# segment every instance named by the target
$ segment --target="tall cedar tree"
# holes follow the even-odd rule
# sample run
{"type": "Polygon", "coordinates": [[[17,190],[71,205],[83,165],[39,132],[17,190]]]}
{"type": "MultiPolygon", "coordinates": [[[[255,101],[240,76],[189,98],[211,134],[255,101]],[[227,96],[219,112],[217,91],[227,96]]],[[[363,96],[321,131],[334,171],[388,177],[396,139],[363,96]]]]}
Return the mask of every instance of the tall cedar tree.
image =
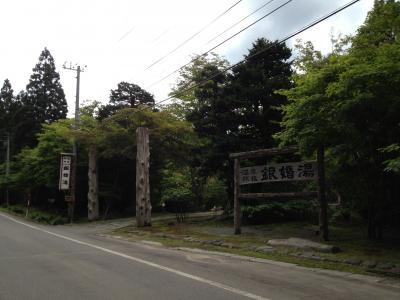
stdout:
{"type": "Polygon", "coordinates": [[[6,78],[5,80],[2,87],[0,91],[0,130],[4,132],[9,132],[12,126],[12,119],[13,109],[15,104],[13,92],[10,81],[6,78]]]}
{"type": "Polygon", "coordinates": [[[234,68],[231,78],[231,83],[227,90],[227,94],[234,104],[237,117],[236,122],[236,126],[241,145],[245,145],[244,151],[262,148],[267,148],[276,146],[272,136],[280,130],[279,122],[283,119],[281,113],[277,108],[286,103],[287,101],[286,97],[276,93],[277,90],[291,88],[291,82],[290,78],[292,74],[290,61],[291,51],[285,44],[269,41],[264,38],[260,38],[255,41],[245,58],[245,62],[234,68]]]}
{"type": "Polygon", "coordinates": [[[224,87],[227,83],[227,75],[222,72],[228,65],[227,61],[214,54],[205,57],[201,56],[196,58],[192,63],[180,71],[180,77],[171,95],[179,100],[183,107],[182,112],[186,119],[192,123],[197,134],[204,140],[204,144],[197,149],[194,149],[194,153],[191,158],[196,165],[200,164],[201,173],[208,175],[214,174],[221,170],[222,165],[225,160],[230,143],[230,137],[226,134],[233,131],[231,118],[232,116],[232,106],[223,95],[224,87]],[[199,85],[189,91],[187,87],[192,85],[199,85]]]}
{"type": "MultiPolygon", "coordinates": [[[[234,68],[232,73],[228,75],[218,72],[224,69],[225,62],[214,58],[200,64],[191,66],[192,76],[190,77],[185,73],[181,74],[182,80],[201,84],[194,91],[194,104],[187,115],[187,119],[193,123],[196,131],[200,136],[208,139],[210,143],[203,152],[205,156],[205,169],[213,172],[217,170],[230,173],[228,156],[230,152],[255,149],[275,146],[272,136],[280,130],[281,112],[276,108],[286,102],[286,97],[275,93],[278,90],[291,87],[291,65],[288,60],[291,55],[291,50],[284,45],[275,43],[262,38],[255,41],[245,58],[245,62],[234,68]],[[211,77],[212,79],[204,80],[211,77]]],[[[179,92],[179,86],[176,92],[179,92]]]]}
{"type": "Polygon", "coordinates": [[[34,136],[40,129],[42,123],[48,124],[61,119],[66,118],[67,112],[67,104],[64,92],[60,82],[60,78],[59,74],[56,70],[54,60],[51,54],[47,48],[45,48],[40,55],[39,61],[33,69],[33,73],[26,88],[26,94],[22,99],[25,109],[31,120],[31,129],[28,135],[29,140],[28,145],[34,144],[34,136]]]}
{"type": "Polygon", "coordinates": [[[292,53],[286,46],[270,42],[265,39],[258,39],[250,50],[244,63],[234,68],[233,73],[228,75],[223,71],[229,63],[214,55],[210,57],[199,57],[190,65],[180,72],[180,78],[172,95],[181,100],[185,106],[184,112],[188,121],[192,122],[198,135],[206,141],[204,146],[199,148],[197,157],[204,175],[210,175],[217,174],[229,179],[228,186],[228,194],[232,194],[232,166],[228,156],[230,152],[245,150],[262,147],[270,147],[274,145],[272,135],[278,131],[282,114],[275,108],[286,102],[286,97],[275,94],[276,90],[290,87],[291,66],[288,60],[292,53]],[[195,84],[199,85],[189,92],[186,91],[186,87],[195,84]]]}
{"type": "Polygon", "coordinates": [[[114,114],[118,110],[124,108],[135,108],[141,105],[154,106],[155,103],[154,96],[142,88],[138,85],[132,83],[124,82],[120,82],[116,90],[111,90],[110,99],[110,103],[101,107],[99,111],[99,119],[103,119],[114,114]]]}
{"type": "Polygon", "coordinates": [[[18,137],[23,122],[23,118],[21,114],[21,103],[19,95],[15,97],[13,94],[13,90],[10,82],[7,78],[4,82],[0,92],[0,135],[6,134],[10,134],[10,149],[12,154],[16,152],[19,148],[18,144],[18,137]]]}

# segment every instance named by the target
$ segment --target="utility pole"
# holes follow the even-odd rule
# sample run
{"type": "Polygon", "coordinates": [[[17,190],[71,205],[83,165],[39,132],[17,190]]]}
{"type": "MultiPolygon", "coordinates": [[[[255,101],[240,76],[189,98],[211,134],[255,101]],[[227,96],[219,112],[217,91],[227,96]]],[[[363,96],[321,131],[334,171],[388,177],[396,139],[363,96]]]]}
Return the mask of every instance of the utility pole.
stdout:
{"type": "MultiPolygon", "coordinates": [[[[9,132],[7,132],[7,136],[6,145],[7,148],[6,153],[6,177],[8,181],[10,169],[10,136],[9,132]]],[[[6,194],[6,203],[8,207],[9,205],[9,192],[8,185],[7,183],[6,194]]]]}
{"type": "MultiPolygon", "coordinates": [[[[73,222],[74,212],[74,208],[76,197],[76,181],[77,159],[77,143],[75,140],[73,143],[73,147],[72,151],[73,155],[71,173],[71,187],[70,191],[72,199],[72,201],[68,203],[68,213],[71,224],[73,222]]],[[[80,73],[83,72],[85,67],[81,68],[81,65],[74,65],[74,66],[70,63],[68,67],[65,62],[62,68],[69,70],[76,71],[77,75],[76,90],[75,113],[75,117],[73,129],[78,131],[80,124],[79,105],[80,105],[79,101],[80,87],[80,73]]]]}

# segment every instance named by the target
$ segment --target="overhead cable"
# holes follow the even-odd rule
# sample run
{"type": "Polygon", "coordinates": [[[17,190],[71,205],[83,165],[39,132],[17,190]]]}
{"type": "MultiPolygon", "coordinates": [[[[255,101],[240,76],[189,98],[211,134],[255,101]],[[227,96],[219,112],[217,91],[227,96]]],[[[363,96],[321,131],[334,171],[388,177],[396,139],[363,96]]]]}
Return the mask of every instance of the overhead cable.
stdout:
{"type": "Polygon", "coordinates": [[[152,63],[147,67],[146,67],[145,71],[149,69],[160,62],[173,53],[179,49],[191,40],[202,32],[207,28],[214,23],[224,15],[232,9],[242,1],[243,0],[239,0],[226,10],[198,31],[194,34],[188,38],[172,50],[163,56],[152,63]]]}
{"type": "MultiPolygon", "coordinates": [[[[290,39],[300,34],[309,29],[326,20],[344,10],[350,7],[361,0],[353,0],[342,6],[336,9],[324,16],[319,18],[298,30],[288,35],[284,38],[280,40],[275,42],[268,47],[261,50],[253,54],[248,56],[242,60],[220,71],[200,82],[189,86],[193,82],[189,82],[184,90],[177,92],[173,95],[169,97],[157,102],[154,106],[160,106],[160,104],[172,99],[179,95],[183,94],[197,87],[202,85],[212,79],[234,68],[244,62],[265,52],[269,50],[275,46],[285,42],[290,39]]],[[[153,107],[147,106],[138,110],[136,113],[153,107]]]]}
{"type": "Polygon", "coordinates": [[[210,49],[200,55],[197,56],[193,59],[184,65],[175,70],[157,81],[146,87],[146,89],[151,87],[159,83],[185,67],[190,64],[194,62],[200,58],[206,55],[220,46],[238,35],[246,30],[272,14],[279,10],[294,0],[289,0],[279,6],[266,14],[252,23],[242,29],[223,41],[219,43],[210,49]]]}

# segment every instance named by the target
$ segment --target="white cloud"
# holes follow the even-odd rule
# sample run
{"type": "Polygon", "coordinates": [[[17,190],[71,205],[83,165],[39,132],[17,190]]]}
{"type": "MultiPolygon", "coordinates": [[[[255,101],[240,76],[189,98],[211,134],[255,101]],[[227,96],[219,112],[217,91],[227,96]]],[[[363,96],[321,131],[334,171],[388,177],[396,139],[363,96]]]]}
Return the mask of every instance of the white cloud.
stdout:
{"type": "MultiPolygon", "coordinates": [[[[2,46],[0,50],[0,80],[9,78],[16,92],[25,88],[34,67],[43,48],[47,46],[55,59],[72,114],[75,95],[75,73],[60,69],[65,60],[89,66],[81,76],[81,100],[94,99],[107,102],[110,89],[115,88],[120,81],[129,81],[138,84],[144,88],[187,62],[191,54],[204,52],[210,48],[285,1],[276,0],[270,5],[228,32],[212,43],[206,45],[207,41],[233,24],[266,2],[268,0],[244,0],[223,17],[192,40],[145,72],[146,67],[168,53],[233,4],[236,0],[202,1],[171,0],[167,1],[97,0],[35,0],[14,0],[2,2],[2,17],[0,23],[2,29],[2,46]]],[[[348,0],[294,0],[283,9],[218,48],[216,52],[225,56],[233,62],[241,59],[256,38],[263,36],[270,39],[278,39],[300,27],[344,4],[348,0]]],[[[361,25],[368,11],[373,6],[373,0],[361,0],[358,4],[301,35],[302,40],[312,40],[316,47],[328,52],[330,45],[329,32],[334,28],[334,32],[352,33],[361,25]]],[[[159,101],[165,98],[174,80],[174,76],[149,89],[159,101]]]]}

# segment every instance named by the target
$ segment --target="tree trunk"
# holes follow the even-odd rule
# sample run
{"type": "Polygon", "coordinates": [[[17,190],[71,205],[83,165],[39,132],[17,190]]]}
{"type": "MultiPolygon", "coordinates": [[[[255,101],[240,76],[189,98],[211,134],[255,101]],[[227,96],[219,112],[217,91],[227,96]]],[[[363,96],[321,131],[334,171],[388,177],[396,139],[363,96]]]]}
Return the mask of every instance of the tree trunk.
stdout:
{"type": "Polygon", "coordinates": [[[136,219],[138,227],[149,226],[151,225],[151,208],[150,195],[149,172],[149,138],[148,129],[143,127],[139,127],[136,131],[137,139],[137,148],[136,171],[136,219]]]}
{"type": "Polygon", "coordinates": [[[98,181],[97,158],[97,149],[93,146],[89,148],[88,157],[88,218],[90,222],[99,218],[99,212],[98,189],[98,181]]]}
{"type": "Polygon", "coordinates": [[[324,147],[320,146],[317,150],[318,177],[318,193],[319,207],[320,205],[319,212],[319,228],[320,236],[321,240],[327,241],[329,238],[328,224],[327,217],[327,204],[325,184],[325,179],[324,156],[324,147]]]}

